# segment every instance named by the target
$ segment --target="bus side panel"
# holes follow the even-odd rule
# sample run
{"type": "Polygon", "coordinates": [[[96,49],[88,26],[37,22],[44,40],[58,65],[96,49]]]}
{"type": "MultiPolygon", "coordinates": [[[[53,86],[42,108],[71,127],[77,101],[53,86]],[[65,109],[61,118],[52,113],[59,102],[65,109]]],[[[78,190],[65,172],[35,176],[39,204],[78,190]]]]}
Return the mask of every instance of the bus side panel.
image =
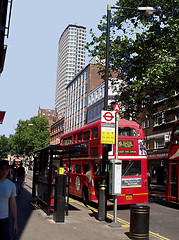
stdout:
{"type": "Polygon", "coordinates": [[[141,175],[139,176],[128,176],[122,177],[122,193],[119,197],[119,194],[117,198],[117,203],[118,205],[129,204],[144,203],[148,203],[148,190],[147,171],[147,163],[146,159],[142,159],[141,162],[141,175]],[[131,186],[129,187],[125,187],[126,183],[127,183],[131,186]]]}
{"type": "Polygon", "coordinates": [[[135,188],[135,193],[132,193],[132,192],[129,194],[122,194],[119,196],[117,196],[117,204],[120,205],[127,205],[141,203],[148,203],[148,193],[144,193],[140,192],[138,194],[135,188]]]}

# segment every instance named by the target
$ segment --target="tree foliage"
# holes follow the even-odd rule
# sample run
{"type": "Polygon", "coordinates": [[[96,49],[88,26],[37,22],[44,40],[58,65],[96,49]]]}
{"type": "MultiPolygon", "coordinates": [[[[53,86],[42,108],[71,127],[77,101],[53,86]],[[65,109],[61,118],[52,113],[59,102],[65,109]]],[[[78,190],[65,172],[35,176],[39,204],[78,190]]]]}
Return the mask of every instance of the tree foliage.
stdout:
{"type": "Polygon", "coordinates": [[[8,144],[8,139],[5,135],[1,135],[3,136],[0,136],[0,158],[6,157],[8,153],[9,149],[8,144]]]}
{"type": "MultiPolygon", "coordinates": [[[[119,78],[124,80],[119,89],[119,94],[116,99],[130,112],[141,112],[141,107],[144,103],[149,113],[152,109],[152,104],[158,94],[162,91],[166,97],[170,96],[173,92],[179,92],[179,36],[179,0],[143,0],[118,0],[115,5],[123,9],[112,10],[110,33],[111,31],[110,44],[110,69],[114,70],[119,72],[119,78]],[[124,8],[136,8],[140,6],[153,6],[155,9],[155,13],[151,16],[145,16],[140,12],[124,8]]],[[[86,45],[90,53],[94,56],[98,55],[101,60],[105,59],[106,49],[106,17],[105,15],[98,26],[101,34],[97,37],[91,29],[92,41],[86,45]]]]}
{"type": "MultiPolygon", "coordinates": [[[[6,151],[4,147],[2,151],[5,153],[9,153],[19,155],[29,155],[33,153],[34,151],[49,145],[50,141],[50,133],[48,124],[48,120],[44,117],[43,118],[39,117],[33,117],[29,120],[24,121],[20,120],[19,121],[16,130],[14,134],[9,136],[9,139],[7,139],[7,146],[8,150],[6,151]]],[[[5,142],[6,139],[2,136],[1,135],[1,139],[3,138],[5,142]]],[[[1,140],[0,143],[1,145],[1,140]]]]}

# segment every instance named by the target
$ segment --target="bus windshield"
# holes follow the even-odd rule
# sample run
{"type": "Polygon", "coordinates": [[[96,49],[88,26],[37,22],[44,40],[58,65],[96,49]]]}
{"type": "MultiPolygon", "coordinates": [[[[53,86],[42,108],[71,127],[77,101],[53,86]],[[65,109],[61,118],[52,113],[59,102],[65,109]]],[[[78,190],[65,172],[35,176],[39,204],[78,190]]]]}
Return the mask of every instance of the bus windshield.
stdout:
{"type": "Polygon", "coordinates": [[[118,136],[130,136],[134,137],[137,136],[136,130],[134,128],[126,127],[119,127],[118,134],[118,136]]]}
{"type": "Polygon", "coordinates": [[[141,161],[132,161],[128,160],[130,161],[123,161],[122,166],[122,176],[137,176],[141,175],[141,161]]]}

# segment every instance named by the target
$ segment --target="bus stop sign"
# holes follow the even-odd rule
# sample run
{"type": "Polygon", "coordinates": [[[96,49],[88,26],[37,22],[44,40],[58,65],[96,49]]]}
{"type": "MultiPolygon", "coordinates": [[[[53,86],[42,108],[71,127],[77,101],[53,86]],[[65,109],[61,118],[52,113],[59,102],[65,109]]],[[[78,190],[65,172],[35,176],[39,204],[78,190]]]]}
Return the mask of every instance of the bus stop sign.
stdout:
{"type": "Polygon", "coordinates": [[[113,111],[103,111],[102,109],[101,114],[101,143],[104,144],[115,144],[115,112],[113,111]]]}
{"type": "Polygon", "coordinates": [[[114,111],[118,113],[120,110],[120,105],[119,104],[115,104],[113,107],[114,111]]]}
{"type": "Polygon", "coordinates": [[[101,120],[102,123],[108,123],[115,124],[115,112],[113,111],[102,111],[101,120]]]}

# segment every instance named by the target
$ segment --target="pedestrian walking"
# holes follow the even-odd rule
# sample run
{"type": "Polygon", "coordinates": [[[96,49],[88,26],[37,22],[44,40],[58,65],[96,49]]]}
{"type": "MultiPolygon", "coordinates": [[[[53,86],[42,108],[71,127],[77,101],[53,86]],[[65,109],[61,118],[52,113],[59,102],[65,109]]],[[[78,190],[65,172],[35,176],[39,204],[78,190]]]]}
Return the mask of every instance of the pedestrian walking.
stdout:
{"type": "Polygon", "coordinates": [[[17,168],[17,193],[20,194],[21,194],[22,189],[25,178],[25,167],[24,169],[23,164],[21,161],[19,168],[17,168]]]}
{"type": "Polygon", "coordinates": [[[10,240],[9,225],[9,209],[10,209],[14,224],[13,227],[13,234],[16,235],[18,231],[17,224],[17,215],[16,196],[16,187],[14,183],[8,179],[7,178],[7,177],[9,173],[9,162],[5,160],[0,160],[0,240],[10,240]]]}

